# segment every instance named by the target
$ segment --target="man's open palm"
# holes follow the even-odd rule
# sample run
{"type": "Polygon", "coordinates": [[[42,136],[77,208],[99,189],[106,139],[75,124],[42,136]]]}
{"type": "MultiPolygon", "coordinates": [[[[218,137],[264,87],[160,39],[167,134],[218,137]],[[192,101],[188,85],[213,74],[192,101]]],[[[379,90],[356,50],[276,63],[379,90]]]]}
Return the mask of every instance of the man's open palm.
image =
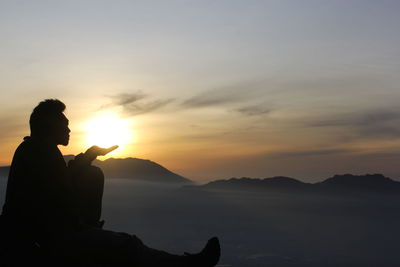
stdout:
{"type": "Polygon", "coordinates": [[[89,158],[94,160],[97,156],[103,156],[114,150],[118,148],[118,145],[116,145],[106,148],[102,148],[98,146],[93,146],[88,149],[85,153],[85,155],[89,158]]]}

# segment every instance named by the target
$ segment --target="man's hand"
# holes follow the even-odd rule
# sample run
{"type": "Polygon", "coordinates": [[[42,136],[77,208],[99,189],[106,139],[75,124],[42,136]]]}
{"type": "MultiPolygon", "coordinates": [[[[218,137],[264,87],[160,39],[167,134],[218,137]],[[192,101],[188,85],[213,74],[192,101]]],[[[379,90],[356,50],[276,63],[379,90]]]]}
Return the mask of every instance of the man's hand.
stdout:
{"type": "Polygon", "coordinates": [[[116,145],[106,148],[102,148],[98,146],[93,146],[88,149],[84,154],[84,157],[88,159],[90,161],[92,161],[98,157],[96,156],[103,156],[114,150],[118,148],[118,145],[116,145]]]}
{"type": "Polygon", "coordinates": [[[69,161],[68,164],[69,167],[74,168],[91,165],[92,161],[96,159],[98,155],[99,156],[103,156],[114,150],[118,148],[118,147],[119,146],[115,145],[107,148],[102,148],[97,146],[93,146],[88,149],[85,153],[81,153],[74,158],[74,159],[69,161]]]}

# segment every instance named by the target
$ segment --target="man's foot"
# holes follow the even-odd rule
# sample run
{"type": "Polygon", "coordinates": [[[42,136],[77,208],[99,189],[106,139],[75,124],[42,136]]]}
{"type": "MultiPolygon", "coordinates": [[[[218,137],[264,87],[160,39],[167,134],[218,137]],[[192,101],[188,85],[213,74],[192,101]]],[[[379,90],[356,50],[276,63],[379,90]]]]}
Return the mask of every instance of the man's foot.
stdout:
{"type": "Polygon", "coordinates": [[[220,246],[219,241],[217,237],[212,237],[214,238],[209,239],[206,245],[200,253],[194,254],[184,253],[188,257],[189,263],[190,261],[189,266],[196,267],[213,267],[218,263],[220,256],[220,246]]]}

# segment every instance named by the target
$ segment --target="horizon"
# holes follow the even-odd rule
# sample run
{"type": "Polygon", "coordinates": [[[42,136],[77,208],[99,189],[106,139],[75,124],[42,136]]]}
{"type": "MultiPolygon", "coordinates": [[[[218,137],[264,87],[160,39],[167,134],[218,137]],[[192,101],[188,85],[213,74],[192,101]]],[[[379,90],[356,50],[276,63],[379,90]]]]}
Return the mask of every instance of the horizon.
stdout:
{"type": "MultiPolygon", "coordinates": [[[[296,180],[305,183],[315,184],[337,176],[348,176],[348,175],[356,177],[359,176],[381,176],[392,180],[400,183],[400,179],[393,178],[386,175],[382,173],[361,173],[357,174],[349,173],[338,173],[332,174],[328,176],[322,177],[307,177],[308,179],[298,177],[278,175],[276,176],[265,176],[255,177],[245,176],[241,176],[221,177],[215,178],[208,177],[208,179],[196,180],[189,177],[184,176],[174,171],[169,169],[165,166],[160,165],[160,164],[149,159],[144,159],[132,157],[126,157],[122,158],[114,157],[110,157],[103,159],[96,159],[96,161],[104,162],[110,160],[116,159],[119,160],[134,159],[152,162],[163,167],[169,171],[193,182],[201,184],[206,184],[210,182],[223,181],[228,181],[232,179],[243,179],[262,180],[274,178],[288,178],[296,180]]],[[[68,157],[73,157],[76,155],[71,154],[67,155],[63,155],[64,159],[68,157]]],[[[0,167],[10,167],[10,165],[0,165],[0,167]]],[[[138,180],[144,182],[147,180],[138,180]]],[[[115,179],[114,175],[111,179],[115,179]]],[[[128,179],[126,178],[120,178],[123,179],[128,179]]],[[[106,174],[106,179],[108,178],[106,174]]]]}
{"type": "Polygon", "coordinates": [[[29,116],[33,108],[43,99],[56,98],[64,101],[72,132],[69,146],[60,148],[63,154],[79,154],[93,144],[120,145],[119,149],[100,159],[131,157],[151,160],[182,176],[201,182],[229,177],[266,177],[281,176],[294,177],[306,182],[340,173],[362,174],[379,173],[400,181],[400,110],[398,106],[400,99],[400,37],[397,33],[400,25],[399,1],[362,1],[358,0],[321,2],[312,0],[302,1],[213,1],[192,2],[176,1],[71,1],[52,2],[40,1],[0,2],[0,33],[4,39],[0,44],[0,75],[2,95],[0,102],[0,143],[0,165],[10,165],[13,153],[23,137],[29,135],[29,116]]]}

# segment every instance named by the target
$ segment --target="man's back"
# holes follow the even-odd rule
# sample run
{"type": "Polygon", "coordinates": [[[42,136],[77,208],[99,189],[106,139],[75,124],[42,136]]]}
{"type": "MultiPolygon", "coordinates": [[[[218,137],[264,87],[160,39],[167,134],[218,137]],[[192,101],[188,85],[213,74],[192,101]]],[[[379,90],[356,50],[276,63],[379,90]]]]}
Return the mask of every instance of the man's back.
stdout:
{"type": "Polygon", "coordinates": [[[10,170],[7,187],[6,198],[3,208],[3,215],[6,220],[10,221],[17,227],[22,224],[26,230],[35,237],[50,237],[58,231],[66,230],[71,227],[72,223],[71,195],[70,186],[66,165],[61,153],[55,145],[50,145],[30,137],[27,137],[19,146],[15,152],[10,170]]]}

